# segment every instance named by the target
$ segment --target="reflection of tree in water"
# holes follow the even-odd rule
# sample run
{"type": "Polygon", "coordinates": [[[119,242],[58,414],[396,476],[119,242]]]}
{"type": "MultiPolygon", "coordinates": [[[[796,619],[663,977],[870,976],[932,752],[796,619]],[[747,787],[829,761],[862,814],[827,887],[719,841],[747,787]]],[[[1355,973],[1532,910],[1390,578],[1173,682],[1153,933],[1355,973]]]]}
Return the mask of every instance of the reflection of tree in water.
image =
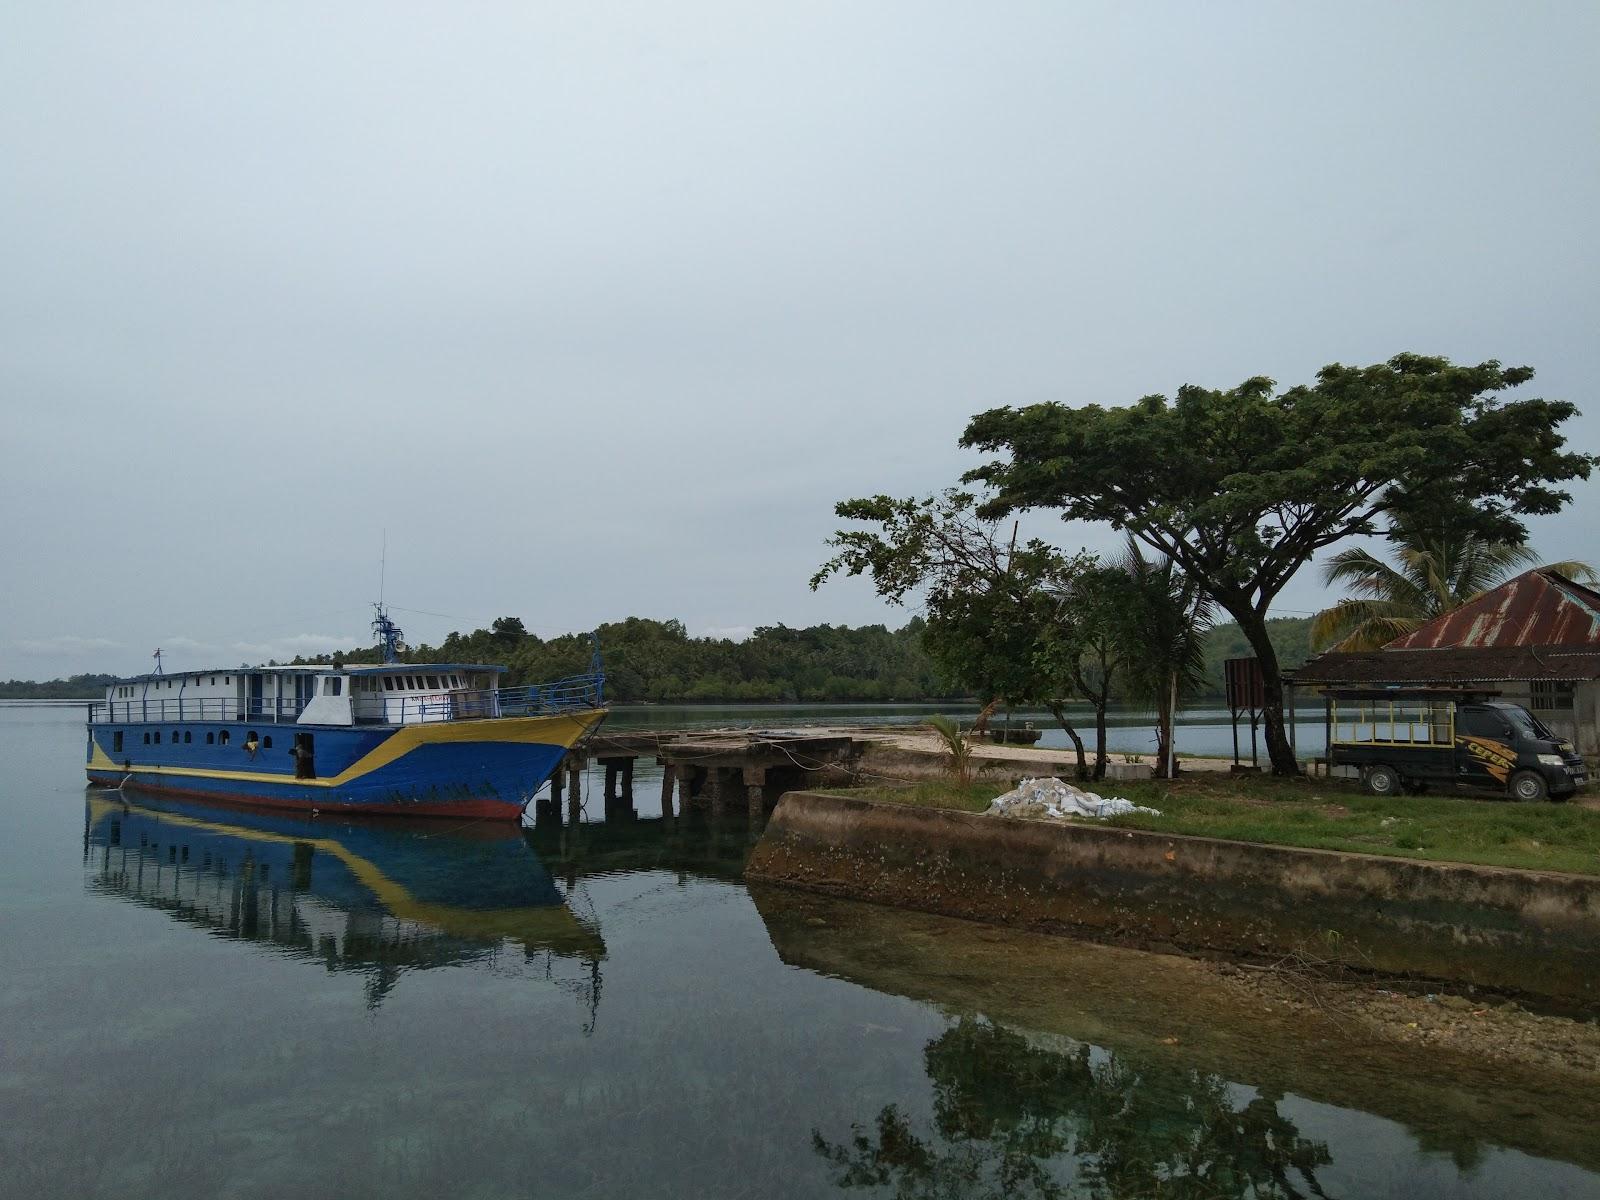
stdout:
{"type": "Polygon", "coordinates": [[[1235,1107],[1236,1092],[1221,1077],[1093,1054],[1087,1045],[1063,1052],[1038,1047],[1013,1031],[965,1017],[926,1047],[925,1064],[934,1088],[933,1131],[922,1135],[895,1104],[882,1109],[871,1129],[853,1124],[850,1140],[835,1144],[814,1132],[814,1149],[836,1167],[840,1187],[890,1189],[896,1197],[1059,1197],[1077,1194],[1105,1198],[1168,1197],[1186,1200],[1237,1198],[1292,1200],[1325,1196],[1314,1171],[1331,1161],[1325,1144],[1304,1139],[1268,1095],[1235,1107]]]}

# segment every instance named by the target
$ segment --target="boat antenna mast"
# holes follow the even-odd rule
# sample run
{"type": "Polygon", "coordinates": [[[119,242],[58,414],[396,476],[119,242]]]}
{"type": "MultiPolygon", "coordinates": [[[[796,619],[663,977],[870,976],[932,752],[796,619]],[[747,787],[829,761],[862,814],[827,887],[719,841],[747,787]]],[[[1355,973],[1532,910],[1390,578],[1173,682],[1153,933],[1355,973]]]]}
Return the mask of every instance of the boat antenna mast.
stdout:
{"type": "Polygon", "coordinates": [[[403,632],[388,615],[383,602],[379,601],[374,603],[375,615],[372,625],[373,632],[382,646],[383,660],[386,664],[392,664],[398,661],[397,653],[406,649],[403,639],[403,632]]]}
{"type": "Polygon", "coordinates": [[[371,627],[383,650],[383,661],[387,664],[397,663],[398,653],[406,649],[403,639],[403,632],[388,615],[384,603],[387,549],[387,529],[383,529],[380,563],[380,598],[374,604],[375,616],[371,627]]]}
{"type": "Polygon", "coordinates": [[[155,667],[155,674],[159,676],[164,674],[162,662],[162,650],[158,647],[154,652],[153,656],[155,667]]]}

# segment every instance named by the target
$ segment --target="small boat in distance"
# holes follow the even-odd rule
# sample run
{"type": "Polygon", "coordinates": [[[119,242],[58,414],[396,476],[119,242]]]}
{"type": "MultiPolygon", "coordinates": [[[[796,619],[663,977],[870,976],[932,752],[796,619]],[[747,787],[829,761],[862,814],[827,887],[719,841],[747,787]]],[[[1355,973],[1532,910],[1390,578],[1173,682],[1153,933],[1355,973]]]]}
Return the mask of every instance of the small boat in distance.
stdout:
{"type": "Polygon", "coordinates": [[[597,652],[589,673],[542,685],[501,688],[502,665],[397,662],[400,631],[379,606],[374,626],[385,651],[381,664],[242,667],[167,675],[160,672],[115,681],[90,709],[86,770],[91,783],[192,797],[306,811],[515,820],[573,746],[590,737],[604,719],[603,673],[597,652]]]}

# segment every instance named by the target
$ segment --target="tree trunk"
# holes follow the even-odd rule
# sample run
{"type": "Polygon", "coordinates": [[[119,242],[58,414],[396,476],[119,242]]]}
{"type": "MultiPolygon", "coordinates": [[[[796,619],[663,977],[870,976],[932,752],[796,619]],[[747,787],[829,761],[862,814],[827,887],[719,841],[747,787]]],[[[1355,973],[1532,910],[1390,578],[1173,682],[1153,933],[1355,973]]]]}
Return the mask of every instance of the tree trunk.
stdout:
{"type": "Polygon", "coordinates": [[[1098,687],[1090,687],[1080,662],[1073,675],[1073,682],[1079,694],[1091,703],[1095,711],[1096,760],[1092,778],[1096,780],[1104,779],[1108,762],[1107,739],[1107,711],[1111,688],[1112,666],[1102,651],[1098,653],[1098,687]]]}
{"type": "Polygon", "coordinates": [[[1157,743],[1152,773],[1152,778],[1163,779],[1168,778],[1169,747],[1172,734],[1171,722],[1165,710],[1166,701],[1157,701],[1157,724],[1156,729],[1157,743]]]}
{"type": "Polygon", "coordinates": [[[1088,769],[1086,761],[1084,744],[1079,734],[1068,720],[1064,711],[1060,706],[1052,706],[1051,711],[1075,747],[1077,760],[1077,771],[1076,776],[1079,781],[1086,781],[1089,777],[1088,769]]]}
{"type": "Polygon", "coordinates": [[[1093,777],[1096,781],[1104,779],[1107,767],[1107,706],[1106,697],[1103,693],[1099,698],[1094,701],[1095,713],[1096,758],[1093,777]]]}
{"type": "Polygon", "coordinates": [[[1274,776],[1292,776],[1300,773],[1296,758],[1288,740],[1283,709],[1283,685],[1277,655],[1268,635],[1264,616],[1247,607],[1227,609],[1237,622],[1259,661],[1263,678],[1263,714],[1266,745],[1274,776]]]}

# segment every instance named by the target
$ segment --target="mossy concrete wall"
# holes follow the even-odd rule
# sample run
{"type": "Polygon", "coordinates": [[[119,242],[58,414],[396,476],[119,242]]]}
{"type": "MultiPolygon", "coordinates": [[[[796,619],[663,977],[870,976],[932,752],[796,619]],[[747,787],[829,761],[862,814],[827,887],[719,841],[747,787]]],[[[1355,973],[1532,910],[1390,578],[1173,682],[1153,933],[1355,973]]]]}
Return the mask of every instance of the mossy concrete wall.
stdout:
{"type": "Polygon", "coordinates": [[[748,878],[918,910],[1117,942],[1266,959],[1296,954],[1380,975],[1472,985],[1600,1010],[1600,878],[1301,849],[1085,825],[1016,819],[794,791],[781,799],[745,871],[748,878]]]}

